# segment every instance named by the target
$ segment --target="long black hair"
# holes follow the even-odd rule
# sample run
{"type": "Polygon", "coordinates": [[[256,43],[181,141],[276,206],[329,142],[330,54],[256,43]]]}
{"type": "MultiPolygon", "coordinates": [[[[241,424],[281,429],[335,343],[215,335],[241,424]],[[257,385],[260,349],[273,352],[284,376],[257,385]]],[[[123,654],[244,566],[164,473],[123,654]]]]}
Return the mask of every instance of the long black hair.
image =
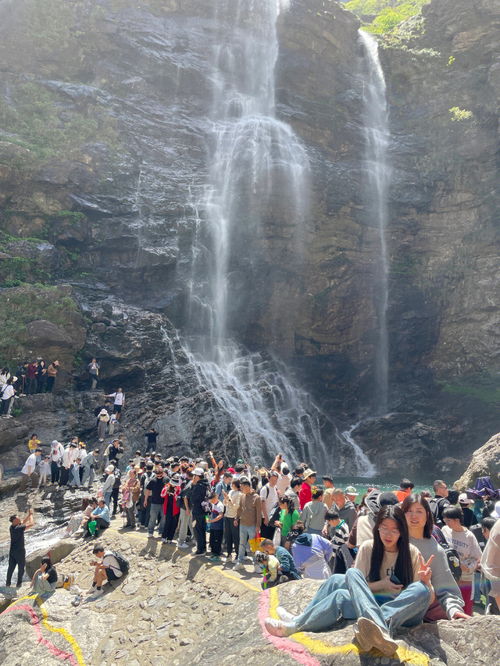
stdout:
{"type": "Polygon", "coordinates": [[[432,511],[426,498],[422,493],[412,493],[405,498],[402,504],[402,509],[405,515],[408,512],[412,504],[417,503],[421,505],[425,509],[426,515],[426,522],[423,531],[423,537],[429,539],[432,537],[433,526],[434,526],[432,511]]]}
{"type": "Polygon", "coordinates": [[[399,579],[404,588],[413,582],[414,576],[409,544],[409,538],[408,529],[405,516],[402,510],[399,506],[389,505],[381,508],[377,516],[373,531],[374,539],[373,547],[371,556],[370,569],[368,578],[371,583],[381,579],[380,572],[384,554],[384,546],[379,533],[379,528],[382,522],[386,519],[390,519],[396,522],[399,533],[399,538],[397,543],[398,553],[394,569],[395,576],[399,579]]]}

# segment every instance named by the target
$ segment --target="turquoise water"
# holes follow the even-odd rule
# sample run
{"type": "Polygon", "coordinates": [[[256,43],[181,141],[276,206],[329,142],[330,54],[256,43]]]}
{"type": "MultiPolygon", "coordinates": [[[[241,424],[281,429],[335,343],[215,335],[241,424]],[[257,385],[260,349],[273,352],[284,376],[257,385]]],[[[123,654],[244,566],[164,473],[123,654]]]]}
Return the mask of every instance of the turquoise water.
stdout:
{"type": "MultiPolygon", "coordinates": [[[[344,489],[348,486],[354,486],[359,494],[359,495],[356,501],[359,502],[363,494],[367,492],[368,487],[375,487],[382,491],[394,491],[399,489],[399,483],[392,483],[382,478],[377,478],[371,479],[351,477],[338,477],[332,476],[335,486],[344,489]]],[[[433,495],[432,483],[424,484],[415,483],[414,492],[420,492],[423,490],[428,490],[433,495]]],[[[321,478],[318,474],[318,483],[321,483],[321,478]]]]}

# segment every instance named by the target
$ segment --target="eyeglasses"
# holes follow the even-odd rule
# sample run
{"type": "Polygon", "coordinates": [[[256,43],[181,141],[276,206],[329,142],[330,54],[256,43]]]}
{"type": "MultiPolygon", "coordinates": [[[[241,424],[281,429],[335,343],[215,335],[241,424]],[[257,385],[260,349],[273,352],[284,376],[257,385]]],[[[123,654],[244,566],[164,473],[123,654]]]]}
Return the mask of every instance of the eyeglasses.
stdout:
{"type": "Polygon", "coordinates": [[[378,529],[379,533],[389,536],[398,536],[399,538],[400,533],[398,530],[394,530],[380,527],[378,529]]]}

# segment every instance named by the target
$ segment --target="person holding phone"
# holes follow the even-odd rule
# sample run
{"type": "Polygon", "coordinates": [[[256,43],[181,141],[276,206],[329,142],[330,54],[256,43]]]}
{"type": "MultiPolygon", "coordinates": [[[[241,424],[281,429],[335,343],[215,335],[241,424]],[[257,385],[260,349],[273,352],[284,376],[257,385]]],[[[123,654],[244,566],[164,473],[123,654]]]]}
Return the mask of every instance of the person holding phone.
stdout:
{"type": "Polygon", "coordinates": [[[399,646],[391,637],[400,626],[410,627],[420,624],[434,596],[431,580],[432,572],[430,565],[433,555],[426,562],[415,546],[410,544],[407,523],[403,512],[399,506],[385,506],[379,512],[373,531],[373,540],[364,541],[359,549],[354,566],[344,574],[334,574],[323,583],[310,603],[299,616],[294,616],[278,606],[277,612],[283,620],[266,619],[265,625],[269,633],[278,636],[287,636],[301,631],[321,632],[333,629],[341,618],[359,620],[354,627],[355,639],[362,650],[378,649],[386,656],[392,656],[399,646]]]}

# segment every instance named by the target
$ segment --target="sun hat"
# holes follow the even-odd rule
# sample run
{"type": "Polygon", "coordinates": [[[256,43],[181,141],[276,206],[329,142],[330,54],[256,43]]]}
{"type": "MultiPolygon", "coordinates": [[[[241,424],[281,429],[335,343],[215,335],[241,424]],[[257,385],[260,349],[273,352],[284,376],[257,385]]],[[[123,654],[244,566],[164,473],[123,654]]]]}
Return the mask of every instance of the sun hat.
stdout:
{"type": "Polygon", "coordinates": [[[468,497],[466,493],[461,493],[458,498],[458,502],[462,504],[467,504],[467,505],[475,503],[474,502],[474,501],[468,497]]]}
{"type": "Polygon", "coordinates": [[[204,475],[204,471],[203,468],[199,467],[196,467],[192,472],[194,476],[198,476],[202,477],[204,475]]]}
{"type": "Polygon", "coordinates": [[[303,478],[304,480],[310,477],[311,476],[316,476],[316,471],[312,470],[309,468],[305,470],[303,474],[303,478]]]}
{"type": "Polygon", "coordinates": [[[110,465],[106,467],[105,470],[106,473],[110,474],[115,471],[113,470],[115,469],[113,465],[110,465]]]}
{"type": "Polygon", "coordinates": [[[358,494],[359,494],[354,486],[347,486],[344,491],[345,494],[347,495],[358,496],[358,494]]]}

